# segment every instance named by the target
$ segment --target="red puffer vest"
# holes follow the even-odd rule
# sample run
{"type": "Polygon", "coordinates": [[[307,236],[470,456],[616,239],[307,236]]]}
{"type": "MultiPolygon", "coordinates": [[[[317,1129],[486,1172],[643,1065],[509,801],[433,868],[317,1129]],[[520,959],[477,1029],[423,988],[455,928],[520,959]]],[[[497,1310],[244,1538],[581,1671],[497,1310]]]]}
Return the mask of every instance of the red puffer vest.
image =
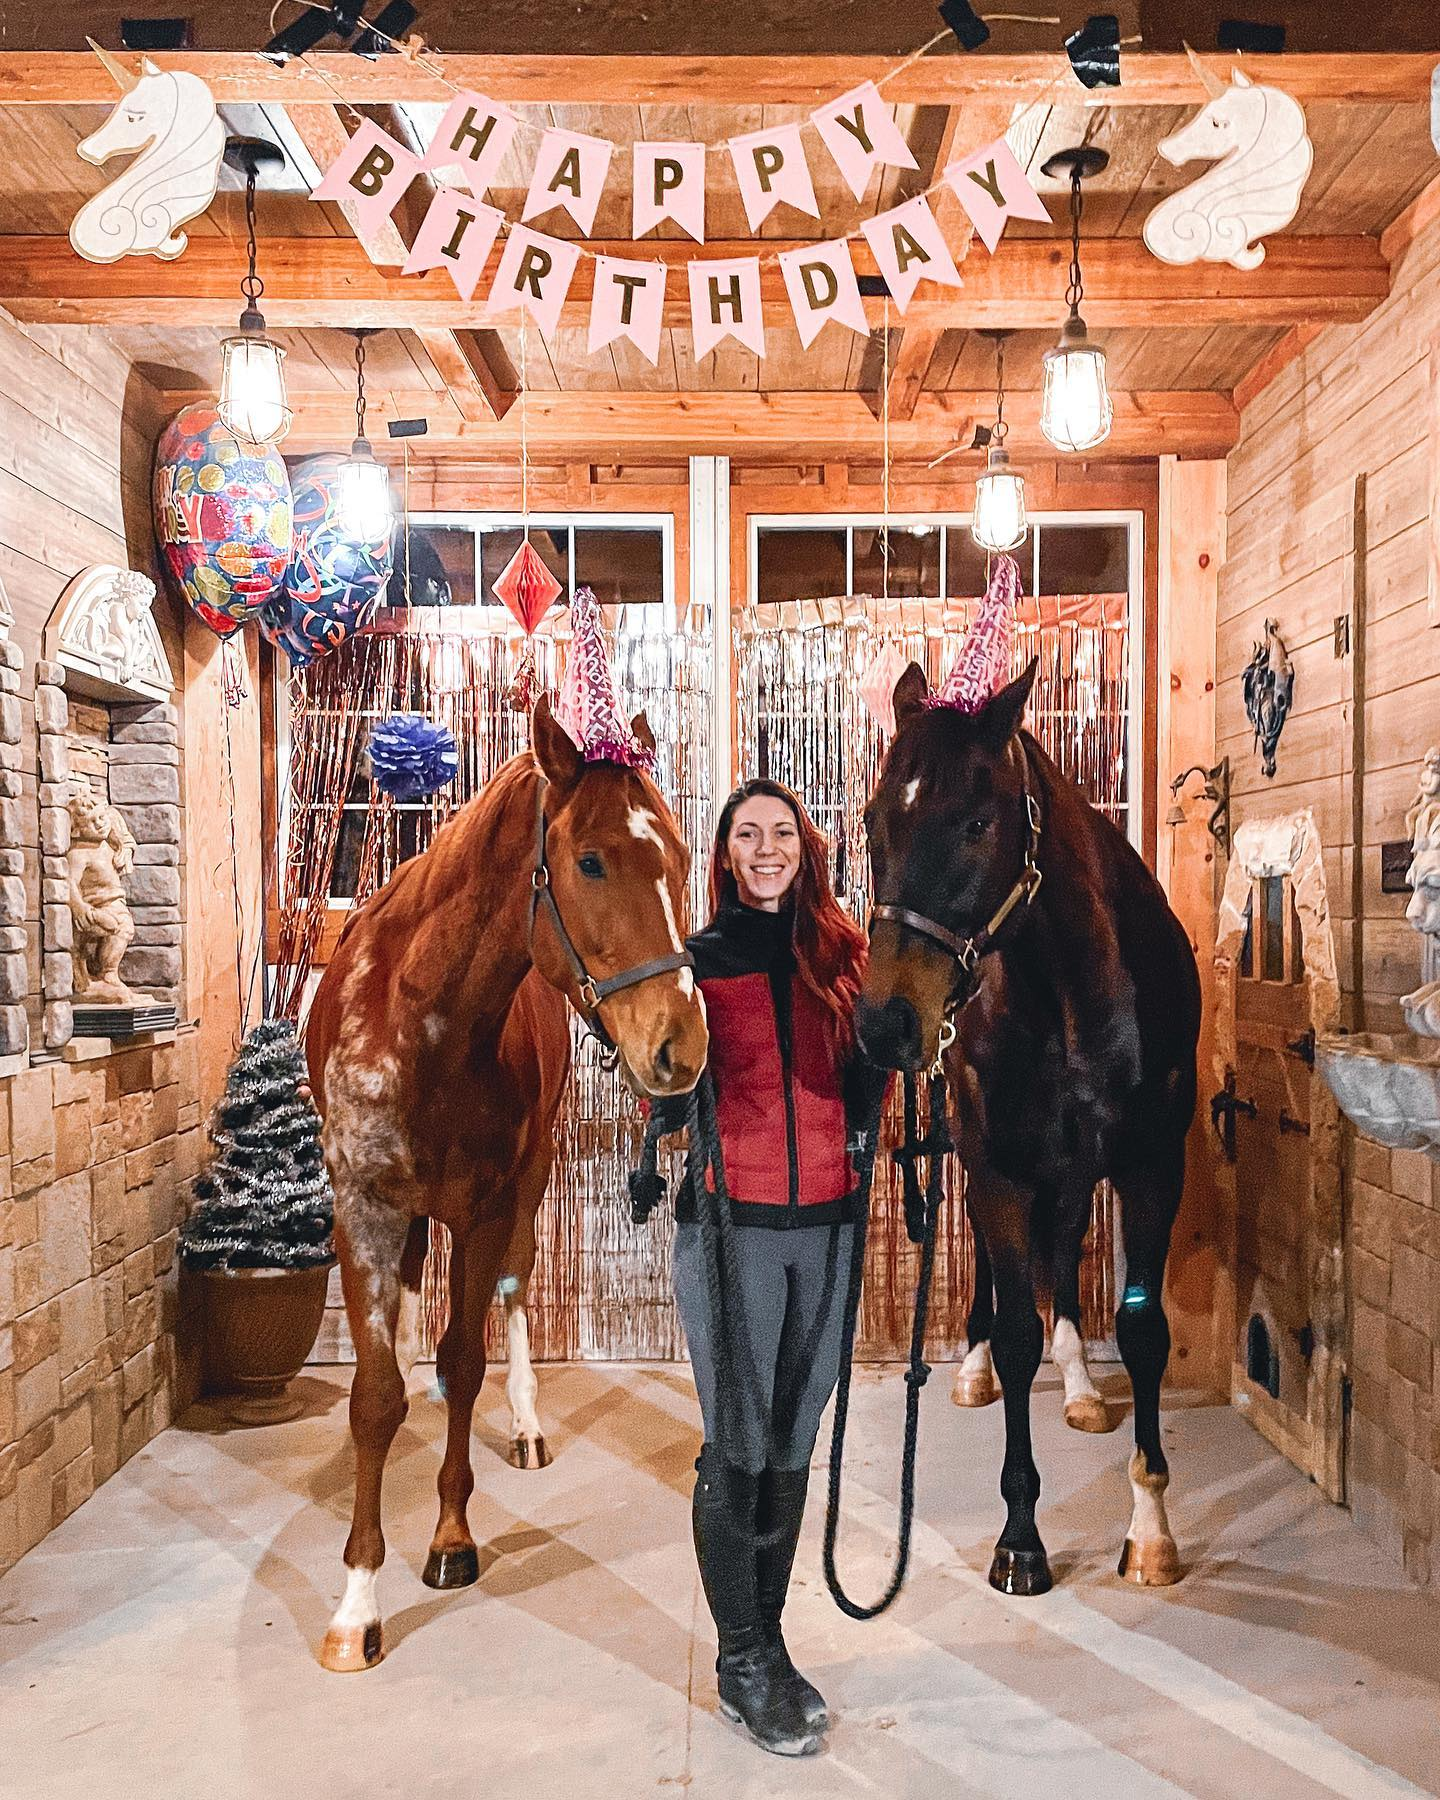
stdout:
{"type": "MultiPolygon", "coordinates": [[[[796,975],[789,914],[758,911],[732,901],[723,906],[709,927],[687,940],[705,1002],[710,1035],[709,1072],[715,1085],[717,1120],[735,1222],[782,1228],[850,1220],[855,1179],[847,1152],[846,1069],[832,1050],[826,1029],[827,1010],[796,975]]],[[[693,1217],[693,1197],[687,1180],[677,1197],[676,1217],[693,1217]]]]}

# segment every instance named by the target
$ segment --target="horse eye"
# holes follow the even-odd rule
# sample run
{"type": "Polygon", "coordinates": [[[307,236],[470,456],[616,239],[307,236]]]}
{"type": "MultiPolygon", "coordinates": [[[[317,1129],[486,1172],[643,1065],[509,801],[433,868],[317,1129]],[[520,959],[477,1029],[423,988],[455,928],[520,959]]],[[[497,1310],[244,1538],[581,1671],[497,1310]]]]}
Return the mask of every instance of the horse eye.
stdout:
{"type": "Polygon", "coordinates": [[[578,866],[581,873],[589,879],[597,880],[604,878],[604,868],[600,855],[590,852],[580,856],[578,860],[578,866]]]}
{"type": "Polygon", "coordinates": [[[966,841],[970,843],[976,843],[984,836],[988,828],[988,821],[981,818],[975,818],[966,822],[962,829],[962,833],[966,841]]]}

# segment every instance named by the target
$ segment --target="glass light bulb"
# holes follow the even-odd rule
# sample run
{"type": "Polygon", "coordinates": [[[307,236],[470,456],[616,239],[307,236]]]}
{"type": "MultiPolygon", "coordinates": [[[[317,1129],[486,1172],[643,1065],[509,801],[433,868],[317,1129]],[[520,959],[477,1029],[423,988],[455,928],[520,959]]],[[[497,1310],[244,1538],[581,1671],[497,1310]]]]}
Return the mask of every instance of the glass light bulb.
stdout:
{"type": "Polygon", "coordinates": [[[1028,532],[1023,477],[1009,468],[1008,454],[1001,447],[991,447],[986,470],[977,480],[971,534],[978,546],[993,553],[1008,551],[1022,543],[1028,532]]]}
{"type": "Polygon", "coordinates": [[[386,468],[375,460],[368,443],[363,439],[356,439],[349,457],[342,463],[339,472],[338,510],[343,533],[348,540],[360,544],[375,542],[387,536],[390,526],[389,476],[386,468]]]}
{"type": "Polygon", "coordinates": [[[288,431],[293,417],[287,398],[282,365],[286,352],[262,333],[247,332],[224,340],[221,384],[217,410],[223,424],[240,442],[263,445],[278,443],[288,431]]]}
{"type": "Polygon", "coordinates": [[[1104,351],[1089,342],[1083,321],[1074,316],[1066,322],[1059,345],[1044,355],[1043,391],[1040,422],[1043,435],[1058,449],[1069,452],[1088,450],[1103,441],[1109,434],[1113,420],[1113,409],[1106,382],[1104,351]]]}

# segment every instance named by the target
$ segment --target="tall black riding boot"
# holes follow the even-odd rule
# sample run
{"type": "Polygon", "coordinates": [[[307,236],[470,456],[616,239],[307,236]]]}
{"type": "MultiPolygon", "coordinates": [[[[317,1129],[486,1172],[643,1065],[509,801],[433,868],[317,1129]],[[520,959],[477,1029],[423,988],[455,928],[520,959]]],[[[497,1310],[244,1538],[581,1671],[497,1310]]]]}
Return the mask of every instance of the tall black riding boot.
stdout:
{"type": "Polygon", "coordinates": [[[723,1463],[708,1445],[698,1459],[693,1515],[695,1545],[704,1591],[718,1634],[717,1679],[721,1712],[743,1725],[762,1748],[779,1755],[806,1755],[821,1748],[820,1734],[805,1718],[789,1678],[789,1666],[761,1620],[757,1595],[757,1550],[755,1525],[759,1478],[723,1463]]]}
{"type": "Polygon", "coordinates": [[[829,1722],[828,1706],[819,1691],[795,1668],[784,1642],[781,1620],[804,1513],[809,1475],[808,1466],[795,1470],[767,1469],[760,1478],[756,1544],[757,1598],[760,1619],[768,1640],[780,1655],[804,1720],[815,1730],[823,1730],[829,1722]]]}

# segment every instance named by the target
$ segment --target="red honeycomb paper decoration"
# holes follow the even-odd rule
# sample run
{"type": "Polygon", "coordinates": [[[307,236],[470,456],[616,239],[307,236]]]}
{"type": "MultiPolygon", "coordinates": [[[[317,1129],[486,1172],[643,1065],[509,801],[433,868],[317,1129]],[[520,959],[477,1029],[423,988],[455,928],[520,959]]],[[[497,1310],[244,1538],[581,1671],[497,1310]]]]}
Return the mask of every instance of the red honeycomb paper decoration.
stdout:
{"type": "Polygon", "coordinates": [[[527,634],[531,633],[562,591],[561,584],[547,567],[527,536],[492,586],[492,590],[513,615],[527,634]]]}

